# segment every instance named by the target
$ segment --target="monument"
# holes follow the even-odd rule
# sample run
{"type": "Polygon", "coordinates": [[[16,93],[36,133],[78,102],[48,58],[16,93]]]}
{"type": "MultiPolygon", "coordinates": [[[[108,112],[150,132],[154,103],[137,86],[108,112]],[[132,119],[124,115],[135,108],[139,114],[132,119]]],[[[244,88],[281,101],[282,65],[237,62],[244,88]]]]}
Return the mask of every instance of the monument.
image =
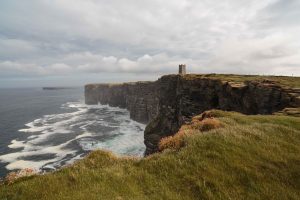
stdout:
{"type": "Polygon", "coordinates": [[[179,75],[186,75],[186,65],[184,64],[180,64],[179,67],[179,75]]]}

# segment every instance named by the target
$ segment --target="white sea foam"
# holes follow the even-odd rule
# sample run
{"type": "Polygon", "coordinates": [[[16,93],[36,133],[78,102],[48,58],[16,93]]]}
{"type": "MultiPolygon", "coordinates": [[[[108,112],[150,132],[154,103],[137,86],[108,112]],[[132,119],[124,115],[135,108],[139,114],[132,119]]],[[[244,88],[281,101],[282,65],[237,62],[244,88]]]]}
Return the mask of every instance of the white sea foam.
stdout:
{"type": "Polygon", "coordinates": [[[86,137],[90,137],[94,135],[91,133],[87,132],[85,133],[81,134],[83,135],[78,135],[75,139],[85,138],[86,137]]]}
{"type": "Polygon", "coordinates": [[[54,162],[56,162],[64,158],[66,154],[74,154],[77,152],[74,150],[66,149],[62,149],[67,145],[73,140],[71,140],[67,142],[56,146],[36,146],[29,143],[30,144],[24,144],[24,150],[17,152],[4,155],[0,156],[0,161],[4,162],[5,163],[10,163],[5,167],[9,170],[22,169],[30,167],[36,170],[40,169],[41,167],[47,163],[54,162]],[[47,154],[54,154],[56,158],[52,159],[48,159],[39,161],[29,160],[24,160],[25,157],[32,156],[46,155],[47,154]]]}
{"type": "Polygon", "coordinates": [[[25,124],[26,128],[21,129],[18,131],[28,134],[27,138],[23,140],[14,139],[8,147],[17,151],[4,155],[0,155],[0,162],[7,163],[6,168],[9,170],[29,168],[37,169],[55,169],[64,164],[69,164],[83,157],[87,151],[98,149],[103,149],[112,151],[117,154],[122,155],[135,155],[142,156],[145,148],[143,142],[143,131],[146,126],[130,119],[128,110],[110,107],[106,105],[95,105],[89,106],[79,102],[68,102],[60,107],[67,112],[58,114],[46,115],[29,123],[25,124]],[[39,160],[35,158],[39,156],[39,160]]]}
{"type": "Polygon", "coordinates": [[[24,145],[24,141],[22,141],[12,140],[10,145],[7,146],[12,149],[22,148],[26,145],[24,145]]]}
{"type": "Polygon", "coordinates": [[[115,119],[120,121],[120,124],[117,129],[112,132],[112,135],[116,134],[120,134],[116,137],[111,138],[113,139],[109,139],[104,142],[99,141],[88,138],[89,139],[84,139],[79,142],[83,149],[85,150],[104,149],[109,150],[121,155],[131,155],[142,156],[143,154],[144,148],[143,143],[144,139],[143,134],[143,130],[145,129],[145,125],[131,120],[129,122],[125,122],[123,121],[127,120],[126,116],[117,116],[115,119]]]}

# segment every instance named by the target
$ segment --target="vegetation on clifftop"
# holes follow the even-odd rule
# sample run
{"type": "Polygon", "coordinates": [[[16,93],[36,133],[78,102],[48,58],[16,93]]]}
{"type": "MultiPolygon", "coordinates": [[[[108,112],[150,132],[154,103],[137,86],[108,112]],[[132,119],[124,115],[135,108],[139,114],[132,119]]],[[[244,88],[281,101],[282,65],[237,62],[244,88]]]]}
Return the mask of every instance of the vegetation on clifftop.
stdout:
{"type": "Polygon", "coordinates": [[[5,184],[0,187],[0,199],[90,199],[152,199],[281,199],[300,199],[300,118],[291,116],[277,115],[261,116],[262,115],[248,116],[232,112],[213,111],[204,116],[197,116],[190,125],[186,125],[181,131],[189,132],[179,139],[182,141],[180,148],[165,147],[163,152],[142,159],[132,158],[118,158],[110,153],[101,151],[92,152],[89,156],[70,167],[65,168],[53,173],[22,178],[9,185],[5,184]],[[208,126],[203,124],[205,119],[212,119],[208,126]]]}
{"type": "Polygon", "coordinates": [[[185,76],[186,79],[205,78],[215,79],[232,82],[239,83],[239,82],[252,81],[260,81],[269,80],[279,84],[280,85],[289,87],[294,88],[300,88],[300,77],[282,76],[269,76],[249,75],[245,75],[227,74],[189,74],[185,76]]]}

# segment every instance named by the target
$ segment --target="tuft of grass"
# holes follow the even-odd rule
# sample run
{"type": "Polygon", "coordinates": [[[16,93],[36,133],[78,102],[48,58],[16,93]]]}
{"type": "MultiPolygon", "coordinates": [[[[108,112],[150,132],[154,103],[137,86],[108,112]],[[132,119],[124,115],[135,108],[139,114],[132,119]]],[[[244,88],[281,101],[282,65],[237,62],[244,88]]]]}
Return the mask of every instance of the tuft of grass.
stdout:
{"type": "Polygon", "coordinates": [[[11,172],[7,175],[3,181],[4,182],[2,183],[11,184],[17,180],[24,177],[29,177],[37,174],[38,172],[32,169],[26,168],[27,169],[23,169],[16,172],[11,172]]]}
{"type": "Polygon", "coordinates": [[[180,130],[173,136],[169,136],[161,139],[161,141],[159,143],[159,149],[160,151],[164,151],[166,149],[170,149],[177,150],[184,146],[185,144],[185,137],[190,134],[190,133],[184,130],[180,130]]]}
{"type": "Polygon", "coordinates": [[[214,129],[223,127],[223,126],[220,121],[212,117],[214,116],[213,112],[204,112],[202,115],[194,117],[192,120],[191,124],[187,125],[183,125],[180,129],[175,135],[162,138],[159,144],[159,151],[163,151],[167,149],[177,150],[185,146],[186,141],[185,138],[190,135],[198,133],[202,133],[214,129]]]}
{"type": "Polygon", "coordinates": [[[216,119],[212,118],[207,118],[201,121],[196,121],[198,122],[193,121],[191,125],[190,125],[192,129],[201,131],[202,132],[209,131],[213,129],[220,128],[222,127],[222,125],[220,121],[216,119]]]}
{"type": "Polygon", "coordinates": [[[90,200],[97,199],[109,200],[120,199],[126,200],[139,199],[222,199],[276,199],[280,200],[289,199],[300,199],[300,117],[277,115],[264,116],[260,115],[248,116],[233,112],[226,112],[214,110],[209,112],[209,117],[197,116],[191,124],[181,127],[185,131],[184,144],[179,150],[175,151],[166,149],[162,152],[140,159],[127,157],[120,158],[108,152],[98,151],[90,153],[87,157],[71,166],[45,175],[36,175],[19,179],[10,185],[6,184],[0,186],[0,199],[19,199],[26,200],[43,199],[47,200],[54,199],[86,199],[90,200]],[[194,122],[199,123],[212,118],[219,121],[222,126],[204,132],[192,126],[194,122]]]}

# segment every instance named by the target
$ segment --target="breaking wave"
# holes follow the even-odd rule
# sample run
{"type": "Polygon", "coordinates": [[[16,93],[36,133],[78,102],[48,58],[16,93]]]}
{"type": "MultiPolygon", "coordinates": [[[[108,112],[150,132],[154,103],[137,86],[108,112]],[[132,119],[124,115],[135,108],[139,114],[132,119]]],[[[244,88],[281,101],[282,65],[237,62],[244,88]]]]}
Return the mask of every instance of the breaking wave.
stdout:
{"type": "Polygon", "coordinates": [[[146,125],[131,120],[129,116],[129,112],[125,109],[111,107],[104,105],[89,106],[79,102],[68,102],[61,107],[65,112],[60,114],[46,115],[29,123],[25,124],[26,128],[18,130],[26,135],[26,140],[12,140],[9,146],[14,152],[0,156],[0,162],[7,163],[6,168],[10,170],[29,168],[40,170],[51,170],[56,169],[66,164],[70,164],[76,160],[81,158],[90,151],[98,149],[103,149],[111,151],[119,155],[123,155],[142,156],[145,149],[143,142],[143,132],[146,125]]]}

